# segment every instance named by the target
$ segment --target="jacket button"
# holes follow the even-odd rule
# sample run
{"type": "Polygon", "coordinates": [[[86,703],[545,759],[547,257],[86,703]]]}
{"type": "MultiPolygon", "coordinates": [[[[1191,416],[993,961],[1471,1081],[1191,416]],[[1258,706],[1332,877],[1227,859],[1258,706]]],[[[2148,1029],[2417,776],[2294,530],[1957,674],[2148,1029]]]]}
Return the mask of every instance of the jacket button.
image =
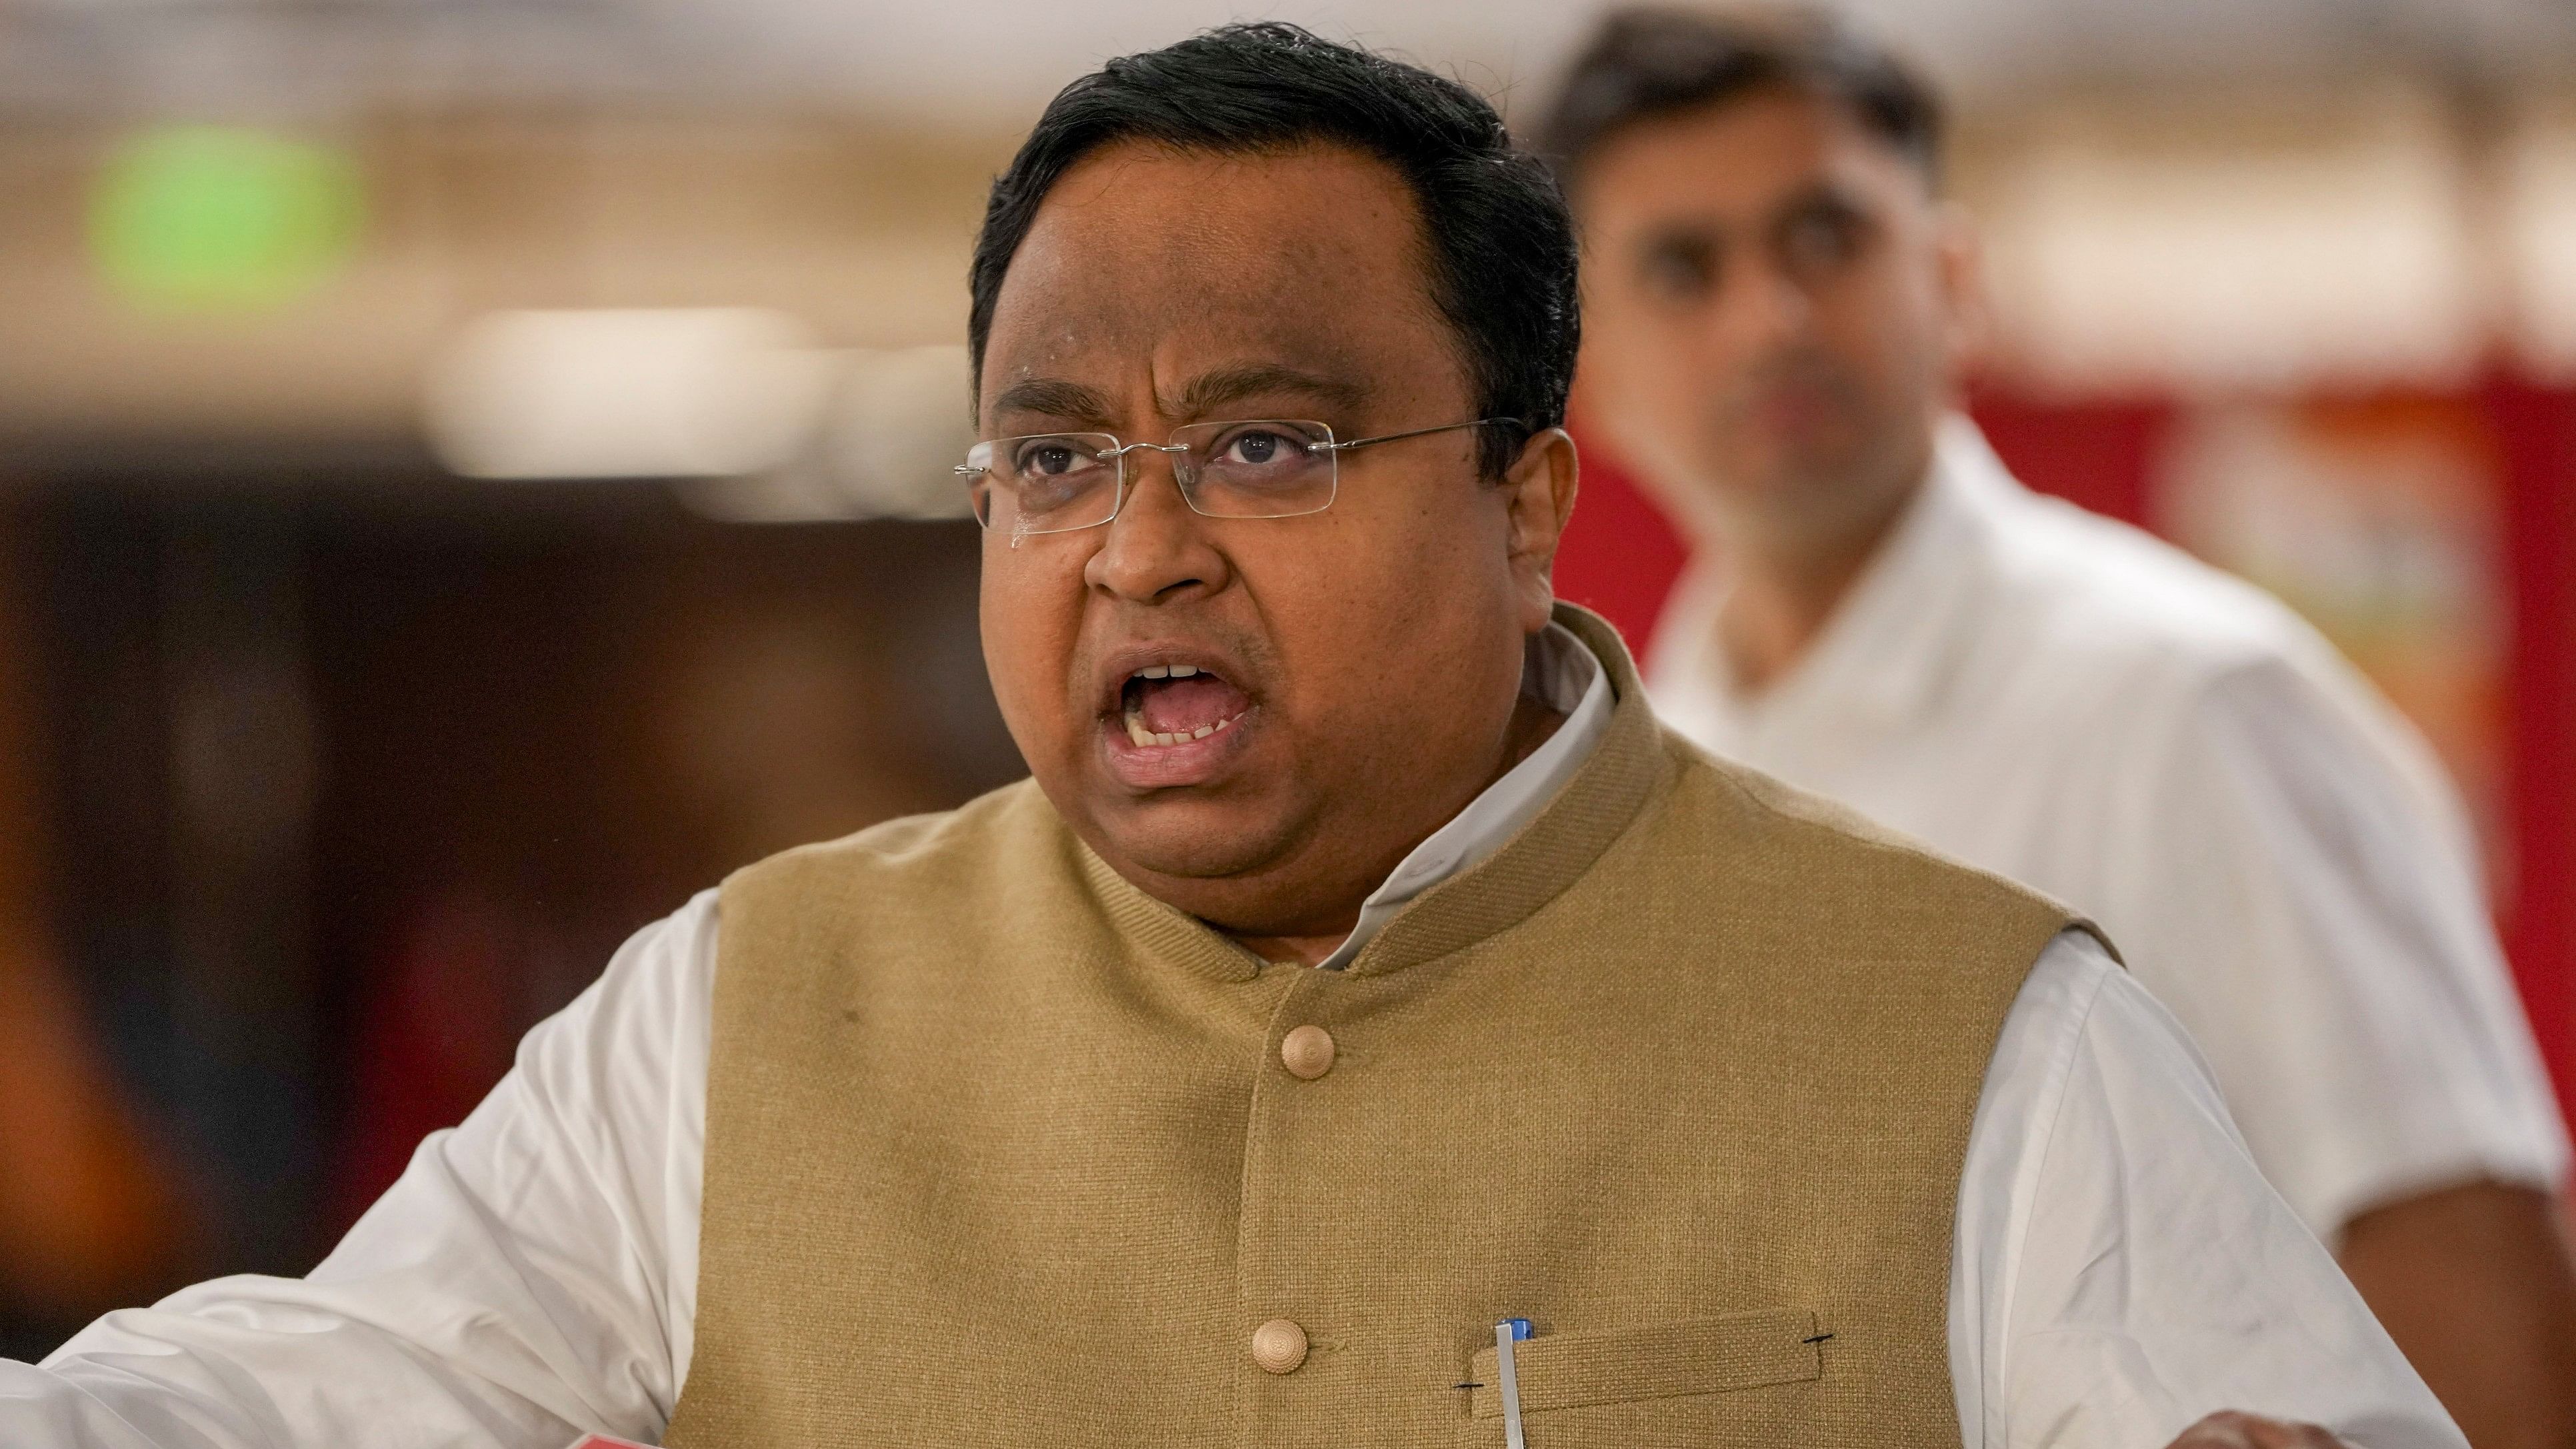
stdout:
{"type": "Polygon", "coordinates": [[[1282,1063],[1288,1072],[1302,1080],[1314,1080],[1326,1074],[1335,1061],[1336,1045],[1332,1036],[1322,1027],[1310,1024],[1294,1028],[1284,1036],[1281,1046],[1282,1063]]]}
{"type": "Polygon", "coordinates": [[[1283,1318],[1264,1323],[1253,1332],[1250,1351],[1256,1365],[1266,1372],[1282,1375],[1295,1371],[1304,1361],[1308,1352],[1308,1338],[1299,1324],[1283,1318]]]}

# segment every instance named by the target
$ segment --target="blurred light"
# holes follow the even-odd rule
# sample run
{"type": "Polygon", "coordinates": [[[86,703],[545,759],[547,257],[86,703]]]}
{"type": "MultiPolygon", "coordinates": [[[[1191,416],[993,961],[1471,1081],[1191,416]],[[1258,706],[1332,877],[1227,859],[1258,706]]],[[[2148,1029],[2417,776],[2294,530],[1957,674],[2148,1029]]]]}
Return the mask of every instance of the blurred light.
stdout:
{"type": "Polygon", "coordinates": [[[254,312],[283,305],[309,292],[339,270],[355,248],[365,210],[358,168],[342,151],[257,130],[212,126],[174,126],[138,132],[113,152],[97,180],[89,218],[94,261],[118,297],[145,311],[254,312]]]}
{"type": "Polygon", "coordinates": [[[2576,374],[2576,114],[2545,119],[2534,117],[2523,126],[2508,149],[2504,172],[2508,225],[2506,240],[2515,301],[2512,321],[2524,356],[2540,369],[2561,376],[2576,374]]]}
{"type": "Polygon", "coordinates": [[[714,517],[737,522],[801,522],[880,517],[929,519],[968,516],[967,492],[953,471],[973,441],[969,363],[962,345],[835,354],[835,377],[816,449],[787,466],[756,475],[703,482],[684,488],[682,496],[693,508],[714,517]]]}
{"type": "Polygon", "coordinates": [[[2480,323],[2474,265],[2460,210],[2462,178],[2456,151],[2431,114],[2399,105],[2339,134],[2293,143],[2170,145],[2154,137],[2052,137],[2027,152],[1988,210],[1997,326],[2013,358],[2037,374],[2078,388],[2279,387],[2330,381],[2447,381],[2475,361],[2480,323]]]}
{"type": "Polygon", "coordinates": [[[975,440],[970,369],[963,345],[855,354],[838,392],[827,436],[829,465],[848,493],[882,515],[900,517],[964,517],[970,512],[967,491],[954,471],[975,440]]]}
{"type": "Polygon", "coordinates": [[[425,408],[426,432],[443,463],[465,476],[504,479],[720,477],[779,467],[804,448],[820,419],[831,378],[831,355],[814,349],[803,326],[783,313],[751,308],[501,312],[470,323],[431,365],[425,408]]]}

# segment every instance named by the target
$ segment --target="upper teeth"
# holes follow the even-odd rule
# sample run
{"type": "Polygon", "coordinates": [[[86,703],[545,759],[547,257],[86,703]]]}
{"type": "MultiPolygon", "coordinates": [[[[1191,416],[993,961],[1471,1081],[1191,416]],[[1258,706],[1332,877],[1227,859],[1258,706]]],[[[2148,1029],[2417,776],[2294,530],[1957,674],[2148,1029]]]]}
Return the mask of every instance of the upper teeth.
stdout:
{"type": "MultiPolygon", "coordinates": [[[[1243,717],[1242,713],[1186,731],[1158,732],[1145,729],[1139,695],[1130,698],[1123,722],[1129,738],[1138,747],[1168,746],[1204,738],[1230,727],[1243,717]]],[[[1186,664],[1159,664],[1139,669],[1134,677],[1149,680],[1192,677],[1204,671],[1197,666],[1186,664]]]]}

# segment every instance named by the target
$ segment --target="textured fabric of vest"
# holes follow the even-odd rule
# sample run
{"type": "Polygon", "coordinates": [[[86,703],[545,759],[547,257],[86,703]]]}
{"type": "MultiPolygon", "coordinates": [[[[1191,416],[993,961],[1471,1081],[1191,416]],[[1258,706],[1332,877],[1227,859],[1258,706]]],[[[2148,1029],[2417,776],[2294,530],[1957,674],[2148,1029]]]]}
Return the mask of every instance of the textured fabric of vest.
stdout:
{"type": "Polygon", "coordinates": [[[666,1443],[691,1449],[923,1446],[1502,1446],[1493,1324],[1517,1315],[1538,1328],[1515,1352],[1530,1448],[1958,1444],[1944,1327],[1956,1188],[1985,1064],[2027,967],[2071,918],[2054,904],[1906,844],[1662,733],[1609,626],[1559,609],[1610,669],[1618,702],[1604,744],[1548,809],[1488,860],[1418,898],[1341,973],[1264,963],[1108,870],[1029,784],[745,869],[724,887],[708,1105],[701,1278],[694,1358],[666,1443]],[[1248,1351],[1255,1327],[1283,1317],[1303,1327],[1311,1349],[1292,1373],[1263,1372],[1248,1351]],[[1339,1048],[1327,1074],[1303,1081],[1281,1066],[1283,1034],[1311,1022],[1339,1048]]]}

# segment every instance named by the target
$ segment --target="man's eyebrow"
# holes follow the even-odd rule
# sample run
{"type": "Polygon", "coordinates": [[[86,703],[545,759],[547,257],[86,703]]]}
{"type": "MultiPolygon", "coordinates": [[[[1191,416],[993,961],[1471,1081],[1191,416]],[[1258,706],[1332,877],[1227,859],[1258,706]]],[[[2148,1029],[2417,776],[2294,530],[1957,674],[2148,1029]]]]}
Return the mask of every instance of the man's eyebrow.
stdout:
{"type": "Polygon", "coordinates": [[[1770,212],[1773,222],[1798,218],[1823,212],[1873,220],[1876,213],[1860,193],[1837,178],[1823,176],[1782,199],[1770,212]]]}
{"type": "Polygon", "coordinates": [[[1221,409],[1251,397],[1284,394],[1300,395],[1346,411],[1364,402],[1368,390],[1356,382],[1275,364],[1256,364],[1216,370],[1193,378],[1176,398],[1158,402],[1166,416],[1183,419],[1205,418],[1221,409]]]}
{"type": "Polygon", "coordinates": [[[1813,215],[1821,211],[1870,219],[1877,214],[1854,188],[1830,176],[1805,182],[1748,216],[1691,211],[1651,218],[1638,224],[1633,233],[1641,250],[1679,242],[1727,243],[1749,232],[1757,235],[1784,222],[1813,215]]]}
{"type": "Polygon", "coordinates": [[[1112,408],[1105,395],[1087,385],[1054,379],[1029,379],[1011,384],[996,397],[991,410],[994,414],[1027,413],[1057,419],[1106,425],[1112,418],[1112,408]]]}

